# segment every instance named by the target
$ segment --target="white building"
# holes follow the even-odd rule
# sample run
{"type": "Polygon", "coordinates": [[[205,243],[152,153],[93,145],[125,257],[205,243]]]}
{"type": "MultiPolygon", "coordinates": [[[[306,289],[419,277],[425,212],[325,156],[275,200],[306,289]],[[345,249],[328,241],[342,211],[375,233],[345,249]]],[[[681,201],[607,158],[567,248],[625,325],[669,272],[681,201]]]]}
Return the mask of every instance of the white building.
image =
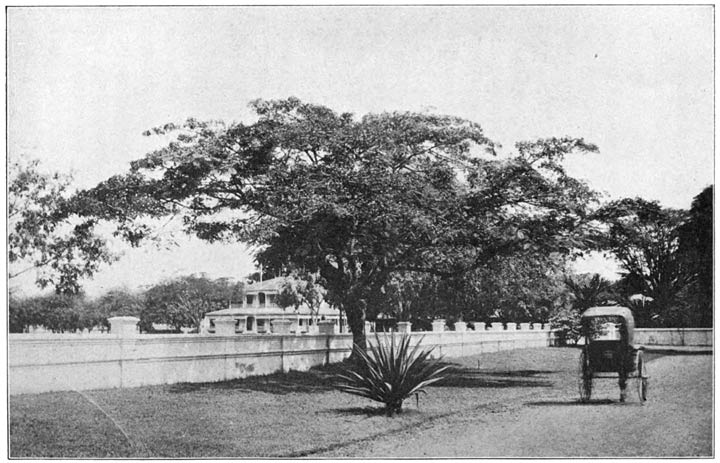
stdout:
{"type": "MultiPolygon", "coordinates": [[[[201,324],[201,332],[208,333],[213,333],[215,320],[231,318],[235,320],[235,333],[272,333],[272,320],[291,320],[290,331],[296,333],[313,333],[318,331],[308,306],[302,306],[296,311],[293,306],[284,309],[277,304],[277,298],[285,278],[281,277],[251,284],[246,287],[244,299],[241,304],[231,303],[229,308],[207,313],[201,324]]],[[[334,321],[336,326],[335,333],[347,332],[347,325],[345,317],[341,317],[339,311],[331,307],[323,301],[316,316],[317,320],[334,321]]]]}

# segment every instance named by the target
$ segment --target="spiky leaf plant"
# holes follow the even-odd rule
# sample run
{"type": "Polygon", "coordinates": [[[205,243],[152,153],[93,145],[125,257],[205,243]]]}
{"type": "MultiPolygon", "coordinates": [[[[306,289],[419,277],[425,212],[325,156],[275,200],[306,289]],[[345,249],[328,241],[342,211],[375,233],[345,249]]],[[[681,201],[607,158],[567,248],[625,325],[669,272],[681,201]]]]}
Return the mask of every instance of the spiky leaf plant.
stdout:
{"type": "Polygon", "coordinates": [[[411,336],[403,335],[397,343],[393,333],[388,342],[383,342],[376,333],[376,343],[369,346],[369,353],[358,349],[360,361],[352,366],[344,369],[343,373],[337,375],[336,387],[342,391],[367,398],[385,404],[386,411],[389,416],[402,411],[402,402],[413,394],[423,391],[424,387],[441,380],[448,376],[442,374],[449,368],[436,360],[429,359],[433,349],[420,350],[420,341],[411,349],[411,336]]]}

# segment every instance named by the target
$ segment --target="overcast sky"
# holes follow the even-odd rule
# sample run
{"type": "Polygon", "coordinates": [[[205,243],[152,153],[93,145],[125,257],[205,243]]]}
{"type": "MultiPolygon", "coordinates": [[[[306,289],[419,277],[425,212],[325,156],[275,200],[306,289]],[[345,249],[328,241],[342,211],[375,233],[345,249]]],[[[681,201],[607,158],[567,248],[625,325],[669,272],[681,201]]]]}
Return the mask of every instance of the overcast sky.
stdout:
{"type": "MultiPolygon", "coordinates": [[[[611,198],[637,196],[660,201],[664,206],[688,208],[694,196],[713,181],[713,10],[711,6],[417,7],[9,8],[7,24],[8,154],[39,158],[47,170],[73,173],[78,187],[88,187],[126,168],[158,143],[140,134],[150,127],[191,117],[240,121],[251,116],[246,103],[253,99],[294,97],[357,114],[394,110],[429,111],[465,117],[481,124],[489,137],[510,151],[517,140],[566,135],[581,137],[598,145],[601,152],[568,161],[571,172],[611,198]]],[[[133,287],[175,275],[204,271],[213,276],[242,277],[254,269],[248,253],[239,246],[213,246],[181,238],[182,246],[166,251],[143,249],[128,251],[120,261],[85,285],[90,295],[120,284],[133,287]]]]}

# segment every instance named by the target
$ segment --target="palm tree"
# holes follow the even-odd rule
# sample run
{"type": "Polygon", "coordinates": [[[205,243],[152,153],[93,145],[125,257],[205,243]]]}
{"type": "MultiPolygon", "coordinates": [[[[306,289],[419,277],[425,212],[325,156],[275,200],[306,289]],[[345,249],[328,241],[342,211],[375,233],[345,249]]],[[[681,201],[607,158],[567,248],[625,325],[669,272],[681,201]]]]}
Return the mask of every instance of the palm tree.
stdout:
{"type": "Polygon", "coordinates": [[[589,308],[607,303],[615,297],[612,291],[612,282],[603,278],[598,273],[591,276],[587,275],[579,275],[575,277],[565,277],[564,282],[567,288],[571,291],[571,295],[573,299],[573,308],[579,312],[583,312],[589,308]]]}

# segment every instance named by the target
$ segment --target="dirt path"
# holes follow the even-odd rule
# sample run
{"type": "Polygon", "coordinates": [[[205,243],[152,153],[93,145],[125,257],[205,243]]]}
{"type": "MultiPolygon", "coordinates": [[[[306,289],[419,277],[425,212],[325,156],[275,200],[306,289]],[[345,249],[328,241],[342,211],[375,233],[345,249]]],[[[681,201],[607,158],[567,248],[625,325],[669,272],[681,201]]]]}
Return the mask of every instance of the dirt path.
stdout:
{"type": "Polygon", "coordinates": [[[516,403],[490,410],[486,413],[464,412],[449,420],[407,430],[399,434],[356,443],[314,457],[390,458],[495,457],[559,457],[712,456],[713,390],[713,357],[709,355],[694,356],[669,356],[656,359],[648,363],[651,379],[648,402],[641,404],[633,390],[628,402],[619,404],[616,380],[601,380],[593,394],[594,400],[588,404],[580,404],[568,391],[539,394],[516,403]]]}

